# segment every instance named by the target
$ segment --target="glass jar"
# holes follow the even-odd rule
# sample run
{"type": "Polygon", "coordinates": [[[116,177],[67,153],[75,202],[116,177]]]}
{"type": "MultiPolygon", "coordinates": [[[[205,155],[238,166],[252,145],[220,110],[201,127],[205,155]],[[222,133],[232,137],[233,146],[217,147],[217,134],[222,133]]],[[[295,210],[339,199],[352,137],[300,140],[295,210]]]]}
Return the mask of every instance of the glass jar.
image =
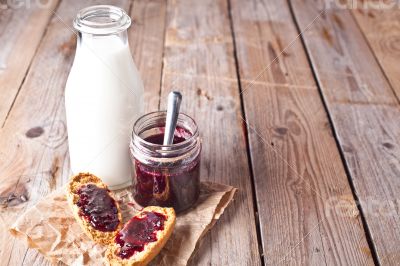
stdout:
{"type": "Polygon", "coordinates": [[[77,48],[74,60],[67,82],[65,92],[65,100],[70,160],[73,173],[89,172],[98,176],[112,189],[117,189],[131,184],[131,163],[129,153],[130,134],[134,121],[142,114],[143,106],[143,83],[130,53],[127,30],[131,24],[131,19],[121,8],[106,5],[90,6],[79,11],[74,21],[74,26],[78,33],[77,48]]]}
{"type": "Polygon", "coordinates": [[[143,206],[148,206],[153,205],[167,207],[173,207],[176,212],[182,211],[192,206],[197,200],[199,195],[200,177],[200,161],[201,143],[196,123],[192,118],[184,114],[179,114],[177,125],[174,136],[174,143],[171,145],[162,145],[164,133],[166,116],[166,112],[161,111],[147,114],[138,119],[134,125],[132,134],[132,138],[130,147],[131,153],[131,158],[134,166],[133,183],[133,195],[136,202],[143,206]]]}

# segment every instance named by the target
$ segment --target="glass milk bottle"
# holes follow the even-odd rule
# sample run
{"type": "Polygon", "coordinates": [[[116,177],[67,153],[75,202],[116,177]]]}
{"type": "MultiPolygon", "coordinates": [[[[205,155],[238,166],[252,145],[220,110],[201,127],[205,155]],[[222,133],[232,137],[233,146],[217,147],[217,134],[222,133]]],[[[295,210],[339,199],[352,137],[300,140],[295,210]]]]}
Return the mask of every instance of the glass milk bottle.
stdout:
{"type": "Polygon", "coordinates": [[[127,30],[131,23],[129,16],[122,9],[112,6],[100,5],[86,8],[80,11],[74,21],[74,27],[78,32],[77,48],[75,58],[66,84],[65,99],[69,148],[71,167],[74,174],[81,172],[89,172],[98,176],[112,189],[117,189],[129,185],[131,181],[131,166],[129,154],[130,133],[134,122],[141,114],[143,109],[143,84],[131,55],[128,43],[127,30]]]}

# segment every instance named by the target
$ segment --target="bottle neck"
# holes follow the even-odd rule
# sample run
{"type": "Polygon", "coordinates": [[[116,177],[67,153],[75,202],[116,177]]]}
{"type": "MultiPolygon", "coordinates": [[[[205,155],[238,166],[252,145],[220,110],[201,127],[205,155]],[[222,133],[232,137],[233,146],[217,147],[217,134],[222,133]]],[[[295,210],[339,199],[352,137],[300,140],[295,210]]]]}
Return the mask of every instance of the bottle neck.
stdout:
{"type": "Polygon", "coordinates": [[[98,5],[85,8],[79,11],[73,23],[74,28],[79,32],[83,39],[88,39],[85,37],[97,38],[118,36],[122,38],[126,37],[126,30],[130,27],[131,23],[131,19],[124,10],[118,7],[113,6],[109,5],[98,5]]]}
{"type": "Polygon", "coordinates": [[[102,35],[94,34],[83,32],[79,32],[78,36],[77,45],[79,49],[83,47],[88,48],[94,50],[98,50],[106,52],[109,50],[112,50],[122,48],[128,45],[128,38],[127,29],[113,34],[102,35]]]}
{"type": "Polygon", "coordinates": [[[131,24],[131,20],[124,10],[118,7],[107,5],[98,5],[85,8],[79,11],[73,23],[74,27],[78,32],[78,42],[77,44],[78,50],[91,50],[95,52],[106,53],[124,48],[128,45],[128,41],[127,30],[131,24]]]}

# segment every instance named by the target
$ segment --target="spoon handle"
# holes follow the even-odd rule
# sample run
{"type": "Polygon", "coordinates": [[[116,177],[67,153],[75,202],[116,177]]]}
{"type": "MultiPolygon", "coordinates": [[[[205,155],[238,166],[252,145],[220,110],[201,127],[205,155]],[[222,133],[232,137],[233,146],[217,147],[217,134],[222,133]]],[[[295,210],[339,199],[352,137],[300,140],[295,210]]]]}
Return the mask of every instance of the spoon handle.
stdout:
{"type": "Polygon", "coordinates": [[[175,130],[177,123],[182,96],[180,92],[174,91],[173,91],[169,93],[168,98],[167,114],[166,121],[165,132],[163,141],[163,145],[170,145],[173,143],[173,139],[175,130]]]}

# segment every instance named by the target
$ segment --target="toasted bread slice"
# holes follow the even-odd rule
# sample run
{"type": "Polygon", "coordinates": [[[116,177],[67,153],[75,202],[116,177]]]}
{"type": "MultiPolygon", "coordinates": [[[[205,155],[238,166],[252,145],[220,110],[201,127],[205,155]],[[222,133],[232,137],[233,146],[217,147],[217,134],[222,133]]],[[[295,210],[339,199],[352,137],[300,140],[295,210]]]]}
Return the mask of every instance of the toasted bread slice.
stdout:
{"type": "Polygon", "coordinates": [[[114,201],[119,214],[117,214],[119,223],[118,224],[114,231],[102,231],[97,229],[86,219],[82,216],[82,212],[80,208],[77,204],[80,198],[78,191],[81,187],[85,185],[92,184],[99,188],[108,189],[106,185],[96,176],[89,173],[79,173],[78,175],[72,176],[67,187],[67,199],[72,211],[75,218],[83,230],[91,239],[97,243],[108,244],[113,242],[114,238],[118,231],[122,226],[122,216],[117,201],[115,201],[109,191],[107,193],[114,201]]]}
{"type": "Polygon", "coordinates": [[[145,212],[152,212],[162,214],[166,219],[164,222],[163,229],[156,231],[156,242],[149,242],[144,245],[144,249],[141,251],[137,251],[130,257],[124,259],[117,255],[120,251],[121,246],[114,241],[108,248],[105,255],[109,265],[116,266],[143,266],[148,264],[161,250],[164,246],[171,235],[175,225],[176,217],[175,212],[173,208],[166,208],[151,206],[145,208],[131,219],[124,227],[121,231],[123,231],[135,217],[137,218],[146,216],[145,212]]]}

